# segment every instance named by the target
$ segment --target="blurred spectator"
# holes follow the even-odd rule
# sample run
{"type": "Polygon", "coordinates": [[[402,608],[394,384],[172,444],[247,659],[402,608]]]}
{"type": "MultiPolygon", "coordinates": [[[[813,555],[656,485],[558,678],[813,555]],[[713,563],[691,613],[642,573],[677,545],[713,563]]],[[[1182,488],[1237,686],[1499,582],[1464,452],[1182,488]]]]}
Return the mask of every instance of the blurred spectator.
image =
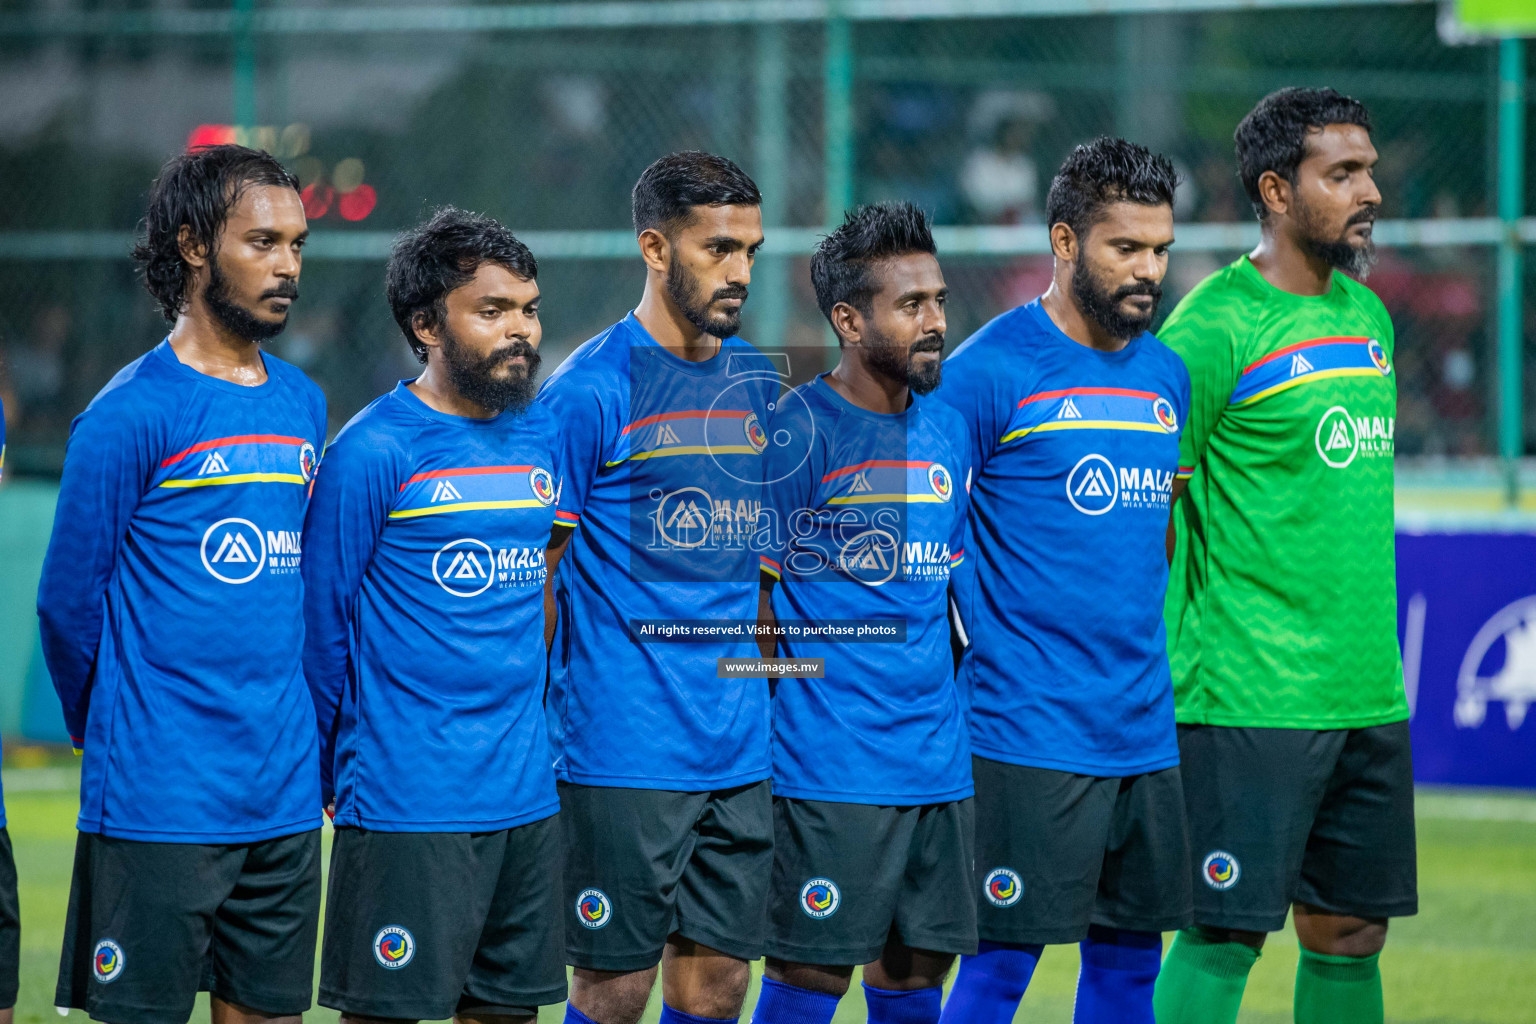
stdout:
{"type": "Polygon", "coordinates": [[[1014,224],[1041,221],[1042,188],[1041,175],[1032,151],[1039,125],[1050,116],[1053,106],[1048,98],[1037,93],[984,92],[977,100],[970,117],[972,135],[982,140],[967,156],[959,175],[959,187],[970,221],[991,224],[1014,224]]]}
{"type": "Polygon", "coordinates": [[[46,429],[61,416],[60,404],[65,384],[65,350],[73,321],[65,305],[55,303],[42,306],[34,316],[29,333],[25,337],[13,340],[5,347],[4,360],[15,407],[14,419],[20,429],[46,429]]]}

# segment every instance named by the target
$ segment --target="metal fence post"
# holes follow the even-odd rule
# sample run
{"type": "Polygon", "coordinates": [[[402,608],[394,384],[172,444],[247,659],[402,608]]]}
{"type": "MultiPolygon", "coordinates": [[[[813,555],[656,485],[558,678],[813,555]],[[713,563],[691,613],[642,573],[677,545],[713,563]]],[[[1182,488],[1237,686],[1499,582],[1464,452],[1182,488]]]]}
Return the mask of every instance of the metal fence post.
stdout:
{"type": "MultiPolygon", "coordinates": [[[[253,130],[257,124],[255,35],[254,30],[254,0],[233,0],[233,16],[230,25],[234,55],[233,66],[233,119],[237,129],[253,130]]],[[[254,145],[254,137],[240,139],[244,144],[254,145]]]]}
{"type": "Polygon", "coordinates": [[[1523,255],[1517,226],[1523,211],[1525,144],[1525,63],[1524,41],[1516,37],[1499,42],[1499,168],[1498,211],[1502,229],[1498,253],[1498,363],[1500,384],[1499,449],[1504,465],[1506,500],[1513,508],[1519,501],[1519,460],[1523,452],[1523,255]]]}
{"type": "Polygon", "coordinates": [[[757,341],[770,347],[784,345],[789,303],[789,256],[772,252],[774,229],[786,225],[788,177],[788,96],[784,25],[778,22],[763,22],[755,27],[756,56],[754,166],[753,172],[762,192],[764,230],[770,251],[759,260],[755,273],[756,306],[758,315],[755,333],[757,341]]]}
{"type": "Polygon", "coordinates": [[[825,222],[830,228],[840,222],[844,211],[853,204],[853,178],[854,150],[852,102],[853,78],[852,32],[850,21],[835,3],[825,25],[824,86],[825,222]]]}

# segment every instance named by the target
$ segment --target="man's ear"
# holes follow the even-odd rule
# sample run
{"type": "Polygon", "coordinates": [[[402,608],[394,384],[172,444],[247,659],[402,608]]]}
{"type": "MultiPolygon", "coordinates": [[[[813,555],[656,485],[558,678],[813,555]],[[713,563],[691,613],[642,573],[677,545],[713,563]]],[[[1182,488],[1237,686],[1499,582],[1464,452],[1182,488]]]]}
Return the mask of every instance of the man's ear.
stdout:
{"type": "Polygon", "coordinates": [[[1078,238],[1072,228],[1064,222],[1059,222],[1051,226],[1049,236],[1053,257],[1066,262],[1076,262],[1080,255],[1078,238]]]}
{"type": "Polygon", "coordinates": [[[658,273],[665,274],[668,270],[672,256],[671,241],[661,232],[654,228],[648,228],[640,233],[637,240],[642,257],[648,268],[658,273]]]}
{"type": "Polygon", "coordinates": [[[441,347],[439,327],[433,323],[426,311],[419,310],[412,315],[411,326],[413,332],[421,343],[429,347],[441,347]]]}
{"type": "Polygon", "coordinates": [[[1260,175],[1257,183],[1260,199],[1269,210],[1280,215],[1287,215],[1293,202],[1293,189],[1291,183],[1273,170],[1269,170],[1260,175]]]}
{"type": "Polygon", "coordinates": [[[842,343],[862,344],[863,314],[849,303],[839,302],[831,309],[829,318],[835,332],[842,343]]]}
{"type": "Polygon", "coordinates": [[[204,243],[194,239],[189,225],[184,224],[179,227],[177,238],[179,253],[184,261],[194,268],[200,269],[208,263],[208,246],[204,243]]]}

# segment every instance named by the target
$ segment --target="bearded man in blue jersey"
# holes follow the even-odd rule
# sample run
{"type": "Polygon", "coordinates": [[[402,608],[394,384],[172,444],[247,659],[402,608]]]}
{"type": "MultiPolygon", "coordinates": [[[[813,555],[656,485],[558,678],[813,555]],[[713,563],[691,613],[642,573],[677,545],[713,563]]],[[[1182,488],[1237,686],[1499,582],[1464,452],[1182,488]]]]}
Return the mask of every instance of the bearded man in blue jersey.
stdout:
{"type": "Polygon", "coordinates": [[[234,145],[190,151],[165,165],[151,192],[143,242],[134,250],[147,286],[172,328],[166,339],[118,373],[71,426],[55,520],[38,596],[44,652],[70,735],[83,754],[78,843],[55,1003],[113,1024],[159,1024],[189,1018],[199,987],[209,989],[214,1024],[298,1019],[309,1006],[320,893],[320,810],[314,715],[302,672],[301,530],[318,453],[326,435],[325,398],[300,371],[262,351],[261,342],[282,331],[295,298],[308,228],[295,179],[268,155],[234,145]]]}
{"type": "Polygon", "coordinates": [[[838,366],[781,398],[771,424],[766,487],[775,541],[762,556],[762,621],[785,629],[828,620],[896,626],[899,635],[878,643],[824,642],[785,632],[778,648],[796,664],[820,657],[822,673],[782,677],[775,689],[773,749],[775,844],[767,966],[753,1024],[829,1024],[858,964],[871,1024],[934,1024],[939,1020],[943,979],[957,954],[976,952],[975,905],[970,886],[973,833],[970,751],[962,702],[955,685],[947,614],[951,569],[964,559],[968,462],[966,428],[955,411],[928,395],[940,381],[947,290],[925,214],[908,203],[860,207],[818,245],[810,264],[818,304],[839,337],[838,366]]]}
{"type": "Polygon", "coordinates": [[[979,1024],[1010,1022],[1044,945],[1079,941],[1082,961],[1074,1013],[1076,1024],[1152,1024],[1151,990],[1160,966],[1160,932],[1187,925],[1191,914],[1188,848],[1162,612],[1167,573],[1164,537],[1180,434],[1189,406],[1190,378],[1181,360],[1147,331],[1156,309],[1173,235],[1175,173],[1169,160],[1122,139],[1102,138],[1074,149],[1051,184],[1047,205],[1055,276],[1041,299],[998,316],[959,347],[945,364],[945,386],[936,393],[964,419],[975,459],[968,552],[973,566],[958,600],[971,642],[960,665],[961,686],[969,692],[977,825],[975,877],[980,952],[963,960],[943,1020],[979,1024]]]}
{"type": "Polygon", "coordinates": [[[335,824],[319,999],[349,1022],[455,1018],[463,1024],[509,1024],[534,1020],[538,1006],[565,998],[557,799],[545,724],[544,557],[560,480],[551,415],[532,403],[541,334],[536,261],[528,249],[498,222],[449,208],[396,241],[386,275],[390,309],[424,371],[360,411],[328,448],[305,525],[306,671],[320,723],[323,798],[335,801],[335,824]]]}
{"type": "Polygon", "coordinates": [[[560,423],[559,460],[565,472],[549,554],[553,632],[548,706],[564,832],[568,959],[575,969],[566,1020],[578,1024],[633,1024],[640,1019],[661,961],[665,1024],[736,1020],[748,985],[748,962],[761,956],[771,847],[767,686],[764,678],[724,674],[719,659],[756,654],[750,629],[757,612],[758,557],[750,546],[760,511],[764,425],[780,385],[770,362],[737,336],[756,251],[763,242],[758,188],[738,166],[719,156],[683,151],[648,166],[632,191],[633,220],[646,273],[644,294],[633,313],[576,349],[545,384],[538,398],[560,423]],[[681,620],[706,620],[699,628],[736,630],[702,642],[649,642],[681,620]]]}

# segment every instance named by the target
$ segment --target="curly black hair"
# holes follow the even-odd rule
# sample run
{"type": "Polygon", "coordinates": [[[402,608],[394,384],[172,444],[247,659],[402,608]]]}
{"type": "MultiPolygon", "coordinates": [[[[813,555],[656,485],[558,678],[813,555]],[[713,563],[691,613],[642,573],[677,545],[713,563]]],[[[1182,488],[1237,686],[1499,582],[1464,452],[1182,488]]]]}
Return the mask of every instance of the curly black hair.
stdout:
{"type": "Polygon", "coordinates": [[[1172,205],[1179,178],[1170,160],[1140,145],[1120,138],[1101,136],[1088,143],[1077,146],[1064,162],[1051,183],[1047,199],[1047,225],[1066,223],[1081,240],[1106,206],[1118,202],[1130,202],[1147,206],[1172,205]]]}
{"type": "Polygon", "coordinates": [[[689,223],[694,206],[761,206],[761,195],[755,183],[742,169],[729,159],[698,151],[682,151],[659,158],[645,169],[632,191],[632,218],[637,236],[649,228],[667,234],[689,223]]]}
{"type": "Polygon", "coordinates": [[[1363,104],[1330,88],[1310,88],[1290,87],[1273,92],[1262,99],[1239,123],[1234,136],[1240,179],[1258,218],[1263,221],[1269,212],[1259,193],[1259,178],[1267,171],[1273,171],[1295,186],[1300,163],[1305,159],[1308,136],[1333,124],[1358,125],[1370,133],[1372,129],[1369,113],[1363,104]]]}
{"type": "Polygon", "coordinates": [[[848,303],[868,315],[872,298],[880,288],[871,273],[872,264],[881,260],[914,253],[937,254],[926,213],[909,202],[889,202],[862,206],[845,214],[844,222],[819,242],[811,257],[810,270],[818,306],[830,322],[832,308],[839,303],[848,303]]]}
{"type": "Polygon", "coordinates": [[[446,296],[472,279],[481,265],[488,263],[498,264],[523,280],[537,280],[537,264],[532,252],[503,225],[489,217],[448,206],[438,208],[426,222],[400,235],[394,243],[386,271],[386,296],[394,318],[419,362],[427,363],[427,348],[416,335],[414,321],[418,312],[425,315],[428,326],[439,326],[446,316],[446,296]]]}
{"type": "Polygon", "coordinates": [[[132,257],[139,265],[144,283],[166,320],[174,323],[186,306],[192,269],[182,257],[179,235],[182,226],[188,227],[193,243],[205,247],[210,254],[216,253],[219,238],[229,213],[250,186],[275,186],[299,190],[298,180],[269,154],[238,145],[228,144],[197,148],[174,157],[163,166],[151,188],[147,211],[140,228],[140,237],[132,250],[132,257]]]}

